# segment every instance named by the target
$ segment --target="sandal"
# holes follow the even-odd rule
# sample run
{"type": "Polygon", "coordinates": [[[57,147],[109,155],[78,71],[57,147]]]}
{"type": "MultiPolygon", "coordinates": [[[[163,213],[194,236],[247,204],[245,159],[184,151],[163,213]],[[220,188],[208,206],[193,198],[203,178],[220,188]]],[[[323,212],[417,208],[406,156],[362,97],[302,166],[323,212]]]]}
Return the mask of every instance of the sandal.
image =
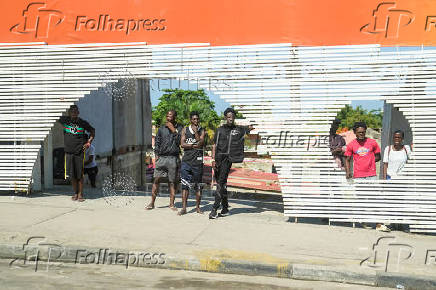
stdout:
{"type": "Polygon", "coordinates": [[[75,194],[70,198],[74,201],[76,201],[78,198],[77,194],[75,194]]]}

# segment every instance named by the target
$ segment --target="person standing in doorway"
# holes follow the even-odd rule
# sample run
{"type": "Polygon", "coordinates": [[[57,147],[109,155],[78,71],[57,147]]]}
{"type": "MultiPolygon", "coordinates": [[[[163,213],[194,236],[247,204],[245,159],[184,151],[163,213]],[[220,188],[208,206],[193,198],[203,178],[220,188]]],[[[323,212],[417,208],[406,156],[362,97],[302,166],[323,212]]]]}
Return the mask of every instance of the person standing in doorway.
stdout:
{"type": "Polygon", "coordinates": [[[152,198],[150,204],[145,208],[148,210],[154,209],[157,195],[161,178],[168,177],[168,185],[170,192],[170,201],[169,208],[175,211],[178,211],[174,204],[176,187],[178,180],[180,164],[180,148],[181,134],[183,127],[176,122],[176,118],[177,114],[175,110],[169,110],[166,115],[166,123],[159,128],[155,140],[155,161],[156,165],[154,173],[154,180],[152,188],[152,198]]]}
{"type": "Polygon", "coordinates": [[[406,145],[403,145],[404,136],[404,132],[400,130],[396,130],[393,135],[393,145],[386,146],[383,157],[383,179],[389,180],[392,176],[396,176],[401,170],[404,166],[409,158],[410,158],[411,150],[410,146],[406,145]]]}
{"type": "Polygon", "coordinates": [[[182,130],[181,145],[184,149],[184,153],[182,158],[181,167],[182,200],[182,208],[178,215],[182,215],[186,214],[187,201],[190,189],[195,190],[196,194],[196,212],[202,214],[200,206],[202,190],[201,186],[203,173],[203,150],[205,134],[205,130],[199,126],[199,113],[194,111],[190,113],[190,125],[182,130]]]}
{"type": "Polygon", "coordinates": [[[242,162],[244,155],[244,136],[250,132],[253,128],[251,125],[247,127],[243,126],[236,126],[234,122],[236,113],[232,108],[227,108],[224,112],[226,123],[217,129],[214,136],[214,144],[212,148],[212,164],[215,174],[216,183],[215,201],[212,210],[209,215],[209,219],[214,219],[218,217],[217,211],[222,204],[221,216],[227,216],[229,213],[228,207],[227,182],[228,176],[233,162],[242,162]]]}
{"type": "Polygon", "coordinates": [[[76,105],[72,105],[68,112],[68,116],[64,116],[60,117],[59,122],[62,124],[64,133],[65,159],[65,179],[70,178],[74,192],[72,200],[76,200],[81,202],[84,201],[83,192],[84,163],[85,161],[85,151],[90,147],[92,142],[95,137],[95,129],[86,121],[80,118],[79,117],[79,110],[76,105]],[[90,133],[89,139],[86,131],[90,133]]]}

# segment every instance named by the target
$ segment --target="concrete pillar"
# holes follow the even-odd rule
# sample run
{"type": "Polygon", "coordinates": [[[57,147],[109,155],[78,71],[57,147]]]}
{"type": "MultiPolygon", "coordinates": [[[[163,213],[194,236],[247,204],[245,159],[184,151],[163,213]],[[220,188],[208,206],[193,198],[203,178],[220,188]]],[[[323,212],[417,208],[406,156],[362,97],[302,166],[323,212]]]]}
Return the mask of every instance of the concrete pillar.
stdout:
{"type": "Polygon", "coordinates": [[[393,108],[392,104],[388,104],[385,100],[384,104],[383,113],[382,129],[381,144],[381,160],[379,163],[380,169],[379,173],[380,171],[379,177],[382,178],[383,174],[383,161],[384,149],[389,143],[390,145],[392,126],[392,112],[393,108]]]}
{"type": "Polygon", "coordinates": [[[146,176],[147,166],[145,162],[145,158],[148,150],[151,150],[152,129],[151,110],[150,85],[150,79],[139,79],[140,87],[141,100],[140,104],[142,105],[141,118],[141,130],[142,128],[141,137],[141,166],[142,170],[141,175],[141,186],[147,186],[146,180],[146,176]]]}
{"type": "Polygon", "coordinates": [[[42,191],[41,174],[41,158],[39,153],[37,159],[35,162],[32,174],[32,181],[31,190],[34,191],[42,191]]]}
{"type": "Polygon", "coordinates": [[[53,188],[53,140],[52,133],[50,133],[46,138],[44,142],[44,189],[49,189],[53,188]]]}

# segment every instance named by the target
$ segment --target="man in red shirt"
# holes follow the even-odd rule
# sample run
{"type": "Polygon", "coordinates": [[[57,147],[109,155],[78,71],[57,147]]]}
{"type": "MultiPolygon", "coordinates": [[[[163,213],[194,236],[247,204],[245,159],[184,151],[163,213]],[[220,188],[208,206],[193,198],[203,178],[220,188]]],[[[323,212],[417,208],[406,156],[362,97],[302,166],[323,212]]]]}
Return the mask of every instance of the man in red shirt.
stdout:
{"type": "Polygon", "coordinates": [[[356,139],[349,143],[346,150],[345,154],[346,158],[345,166],[347,179],[355,177],[353,178],[377,179],[376,174],[376,163],[381,159],[380,152],[381,151],[379,146],[375,140],[365,137],[366,133],[367,127],[364,122],[356,122],[353,127],[353,130],[356,136],[356,139]],[[350,166],[351,157],[353,157],[353,173],[351,175],[350,166]]]}
{"type": "MultiPolygon", "coordinates": [[[[353,127],[353,130],[357,138],[348,144],[345,154],[346,158],[345,163],[346,175],[347,179],[354,177],[354,179],[361,179],[373,180],[377,179],[376,168],[376,163],[381,159],[380,152],[381,151],[379,146],[375,140],[366,137],[366,131],[367,127],[364,122],[356,122],[353,127]],[[351,174],[350,167],[351,157],[353,157],[353,174],[351,174]]],[[[376,230],[387,232],[391,230],[385,225],[377,222],[376,226],[376,230]]],[[[366,223],[362,223],[362,227],[367,228],[371,228],[366,223]]]]}

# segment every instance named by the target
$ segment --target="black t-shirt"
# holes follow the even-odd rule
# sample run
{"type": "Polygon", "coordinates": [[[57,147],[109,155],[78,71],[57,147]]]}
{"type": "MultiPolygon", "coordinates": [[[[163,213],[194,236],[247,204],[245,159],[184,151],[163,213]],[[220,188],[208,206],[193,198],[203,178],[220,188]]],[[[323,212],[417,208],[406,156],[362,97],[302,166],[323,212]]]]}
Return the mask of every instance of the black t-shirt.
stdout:
{"type": "Polygon", "coordinates": [[[226,124],[217,129],[215,133],[214,140],[214,144],[216,144],[215,157],[216,160],[221,160],[224,156],[228,156],[231,162],[236,162],[234,163],[242,162],[244,157],[244,136],[250,132],[249,128],[244,126],[240,126],[232,125],[234,126],[229,126],[226,124]]]}
{"type": "MultiPolygon", "coordinates": [[[[203,148],[191,148],[189,149],[184,149],[184,154],[182,160],[184,162],[194,165],[202,164],[203,162],[203,148]]],[[[185,128],[185,143],[188,144],[194,144],[198,143],[195,137],[195,134],[190,131],[189,126],[185,128]]],[[[203,128],[199,128],[198,133],[200,135],[202,134],[203,128]]]]}
{"type": "Polygon", "coordinates": [[[65,152],[71,154],[79,154],[83,153],[83,145],[88,141],[88,136],[85,131],[89,132],[94,131],[94,128],[86,121],[80,118],[78,118],[75,120],[68,116],[62,116],[59,120],[63,127],[64,137],[64,142],[65,152]]]}

